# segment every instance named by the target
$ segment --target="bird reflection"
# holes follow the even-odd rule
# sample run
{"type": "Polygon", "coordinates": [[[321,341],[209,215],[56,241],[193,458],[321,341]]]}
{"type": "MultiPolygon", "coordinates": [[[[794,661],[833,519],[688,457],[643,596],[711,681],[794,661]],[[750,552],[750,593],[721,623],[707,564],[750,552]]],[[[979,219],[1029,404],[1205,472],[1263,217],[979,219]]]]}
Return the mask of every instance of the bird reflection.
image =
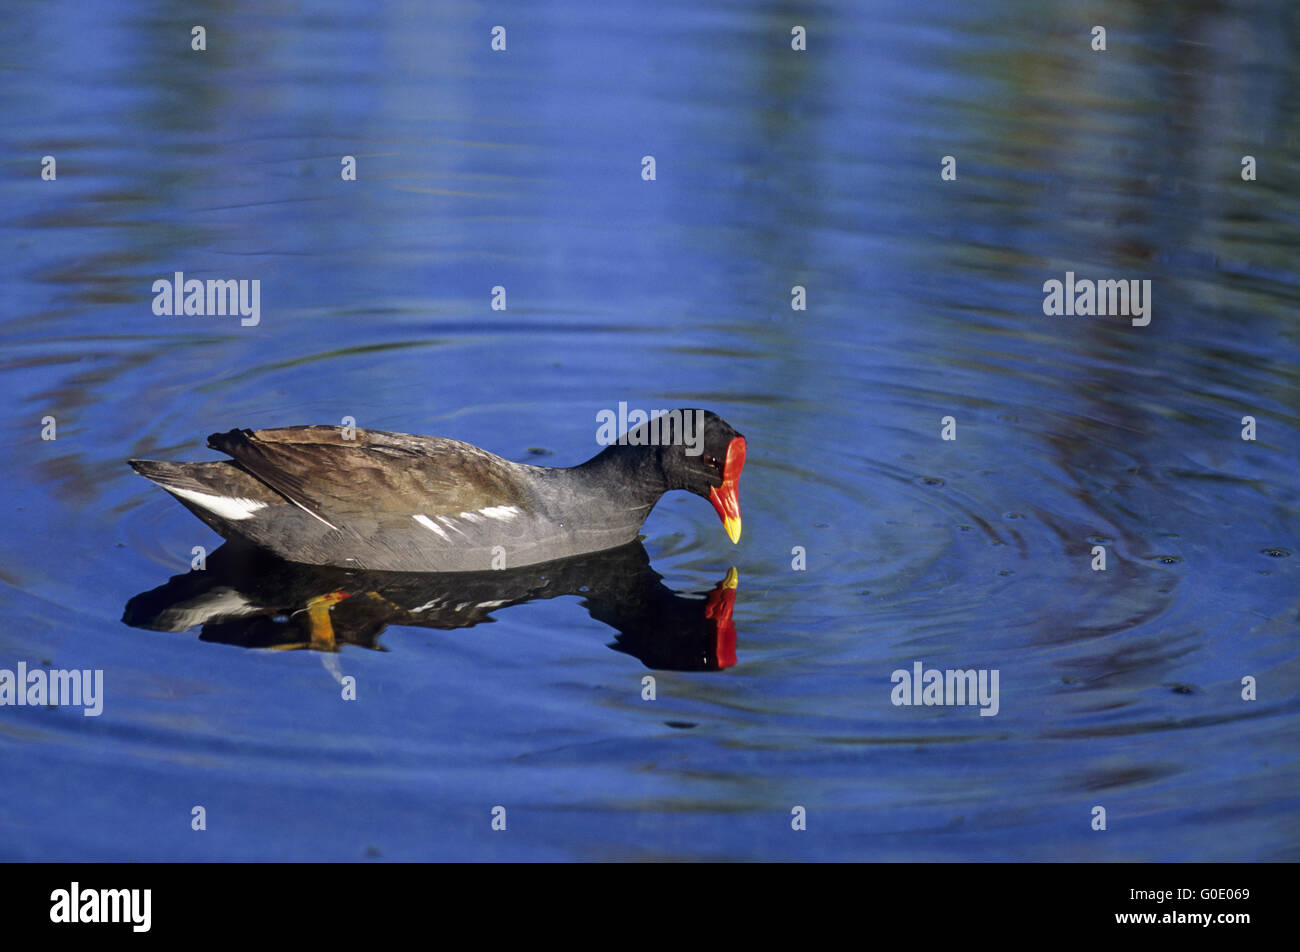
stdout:
{"type": "Polygon", "coordinates": [[[134,627],[177,632],[201,626],[200,640],[250,648],[335,650],[346,644],[381,650],[378,640],[389,624],[442,629],[468,628],[485,621],[499,608],[567,595],[580,596],[591,616],[617,631],[612,647],[657,670],[718,671],[736,663],[736,632],[731,619],[738,577],[734,568],[703,598],[682,595],[664,585],[639,540],[615,549],[512,570],[465,573],[429,574],[359,571],[286,562],[262,549],[228,541],[207,558],[205,569],[172,577],[166,584],[133,597],[125,607],[123,621],[134,627]]]}

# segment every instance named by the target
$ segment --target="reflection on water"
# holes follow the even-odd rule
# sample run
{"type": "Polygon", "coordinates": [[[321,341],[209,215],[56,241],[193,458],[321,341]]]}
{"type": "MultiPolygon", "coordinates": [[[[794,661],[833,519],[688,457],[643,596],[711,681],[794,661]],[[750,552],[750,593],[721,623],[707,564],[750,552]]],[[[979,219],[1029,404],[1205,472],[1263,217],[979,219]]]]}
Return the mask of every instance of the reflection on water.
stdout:
{"type": "Polygon", "coordinates": [[[393,624],[438,629],[469,628],[491,619],[495,611],[534,600],[578,595],[592,617],[617,629],[615,647],[654,669],[713,672],[736,664],[736,631],[731,618],[739,576],[734,567],[703,600],[681,596],[664,585],[639,541],[605,552],[516,569],[448,574],[365,572],[291,563],[260,550],[229,542],[212,554],[202,570],[175,576],[166,584],[129,600],[122,621],[137,627],[179,632],[202,625],[200,640],[253,648],[337,650],[344,644],[376,649],[384,628],[393,624]]]}
{"type": "Polygon", "coordinates": [[[1300,697],[1300,277],[1300,31],[1294,4],[1226,2],[1101,3],[1083,24],[1070,3],[824,3],[807,12],[808,51],[791,52],[785,11],[667,3],[646,9],[561,0],[512,24],[508,54],[493,54],[478,14],[390,9],[304,17],[233,3],[204,55],[188,50],[189,23],[154,5],[49,3],[18,10],[0,45],[7,72],[0,154],[0,355],[6,531],[0,535],[0,660],[105,670],[105,714],[89,719],[29,708],[0,710],[0,790],[0,855],[27,858],[365,858],[1299,859],[1300,697]],[[194,433],[355,420],[359,427],[460,438],[510,459],[568,466],[591,457],[597,412],[629,406],[708,406],[746,434],[745,536],[734,549],[695,500],[664,498],[644,526],[646,553],[622,553],[612,574],[519,575],[517,593],[325,575],[214,552],[207,575],[187,572],[194,550],[220,541],[125,467],[126,458],[202,458],[194,433]],[[1152,322],[1044,315],[1042,284],[1070,271],[1082,278],[1151,280],[1152,322]],[[924,667],[1000,670],[1001,710],[892,706],[890,672],[924,667]],[[175,274],[261,282],[261,320],[152,314],[152,282],[175,274]],[[742,657],[728,668],[708,608],[731,564],[745,580],[733,609],[742,657]],[[336,653],[248,651],[124,626],[128,622],[204,628],[201,638],[247,646],[335,641],[336,653]],[[239,828],[196,843],[168,818],[200,799],[239,828]],[[486,839],[483,809],[509,796],[514,837],[486,839]],[[498,599],[491,624],[441,637],[428,624],[476,620],[498,599]],[[320,661],[358,680],[358,701],[344,704],[320,661]],[[1092,20],[1109,25],[1108,51],[1090,49],[1092,20]],[[791,805],[808,807],[807,834],[789,831],[791,805]],[[1112,817],[1104,835],[1088,827],[1096,803],[1112,817]],[[45,154],[58,157],[57,181],[38,178],[45,154]],[[357,157],[357,181],[339,177],[342,155],[357,157]],[[57,440],[40,439],[42,417],[57,419],[57,440]]]}

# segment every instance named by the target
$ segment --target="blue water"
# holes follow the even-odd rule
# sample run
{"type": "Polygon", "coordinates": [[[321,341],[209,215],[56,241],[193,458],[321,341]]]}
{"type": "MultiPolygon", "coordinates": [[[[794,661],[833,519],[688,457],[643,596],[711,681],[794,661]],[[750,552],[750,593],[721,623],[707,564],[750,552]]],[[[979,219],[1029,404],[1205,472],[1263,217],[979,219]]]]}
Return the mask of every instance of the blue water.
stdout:
{"type": "Polygon", "coordinates": [[[773,859],[1294,860],[1300,857],[1300,489],[1300,119],[1297,11],[1283,2],[1109,4],[829,2],[806,8],[681,4],[458,7],[236,4],[199,12],[158,2],[12,5],[0,30],[0,386],[3,399],[0,665],[103,670],[104,711],[0,706],[0,856],[13,859],[773,859]],[[196,545],[211,553],[222,540],[125,465],[126,458],[211,459],[210,431],[356,420],[358,426],[460,438],[512,459],[568,466],[595,454],[596,413],[619,405],[710,407],[748,437],[741,544],[732,547],[708,504],[684,493],[666,497],[645,525],[643,546],[672,603],[694,613],[734,565],[735,665],[678,671],[630,643],[577,592],[519,600],[474,627],[431,628],[405,618],[349,641],[341,603],[338,651],[270,650],[199,628],[164,632],[121,621],[129,601],[189,571],[196,545]],[[261,281],[261,320],[153,314],[153,281],[185,276],[261,281]],[[999,671],[1000,710],[891,704],[892,672],[923,666],[999,671]],[[1044,281],[1079,278],[1151,280],[1152,321],[1043,314],[1044,281]],[[1093,23],[1107,25],[1108,50],[1090,49],[1093,23]],[[807,52],[790,49],[792,25],[807,26],[807,52]],[[207,26],[207,51],[189,48],[194,23],[207,26]],[[494,25],[507,26],[507,50],[490,50],[494,25]],[[940,179],[942,156],[956,157],[957,180],[940,179]],[[343,155],[356,157],[357,181],[340,178],[343,155]],[[792,286],[806,288],[807,310],[791,310],[792,286]]]}

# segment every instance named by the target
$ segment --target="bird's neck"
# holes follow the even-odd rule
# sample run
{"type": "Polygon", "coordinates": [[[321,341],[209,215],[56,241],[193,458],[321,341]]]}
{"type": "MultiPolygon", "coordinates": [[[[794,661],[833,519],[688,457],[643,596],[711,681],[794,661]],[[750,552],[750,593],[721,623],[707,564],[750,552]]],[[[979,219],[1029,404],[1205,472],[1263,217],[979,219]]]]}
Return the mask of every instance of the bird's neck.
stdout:
{"type": "Polygon", "coordinates": [[[652,505],[671,487],[662,467],[657,447],[612,445],[586,462],[569,470],[575,480],[587,487],[612,491],[622,497],[626,502],[652,505]]]}

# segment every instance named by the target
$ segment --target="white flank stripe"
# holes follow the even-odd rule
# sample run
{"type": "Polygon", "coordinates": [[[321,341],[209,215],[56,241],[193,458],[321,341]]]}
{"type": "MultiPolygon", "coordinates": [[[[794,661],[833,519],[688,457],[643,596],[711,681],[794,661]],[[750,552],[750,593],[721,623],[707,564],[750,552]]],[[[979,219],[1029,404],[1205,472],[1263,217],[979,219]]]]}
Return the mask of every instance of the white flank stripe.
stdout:
{"type": "Polygon", "coordinates": [[[455,524],[452,520],[457,517],[451,516],[437,516],[436,518],[443,523],[449,528],[457,532],[463,536],[466,535],[465,531],[455,524]]]}
{"type": "Polygon", "coordinates": [[[265,503],[242,497],[228,497],[169,486],[168,491],[199,506],[221,518],[234,521],[249,519],[256,512],[267,507],[265,503]]]}
{"type": "Polygon", "coordinates": [[[519,508],[514,506],[494,506],[478,510],[480,514],[492,519],[502,520],[512,518],[520,512],[519,508]]]}
{"type": "Polygon", "coordinates": [[[286,496],[289,501],[304,512],[321,522],[332,530],[339,531],[338,527],[314,512],[306,506],[290,497],[286,496]]]}
{"type": "Polygon", "coordinates": [[[416,514],[411,517],[418,523],[437,534],[445,540],[449,540],[449,536],[444,532],[442,528],[426,516],[422,514],[416,514]]]}

